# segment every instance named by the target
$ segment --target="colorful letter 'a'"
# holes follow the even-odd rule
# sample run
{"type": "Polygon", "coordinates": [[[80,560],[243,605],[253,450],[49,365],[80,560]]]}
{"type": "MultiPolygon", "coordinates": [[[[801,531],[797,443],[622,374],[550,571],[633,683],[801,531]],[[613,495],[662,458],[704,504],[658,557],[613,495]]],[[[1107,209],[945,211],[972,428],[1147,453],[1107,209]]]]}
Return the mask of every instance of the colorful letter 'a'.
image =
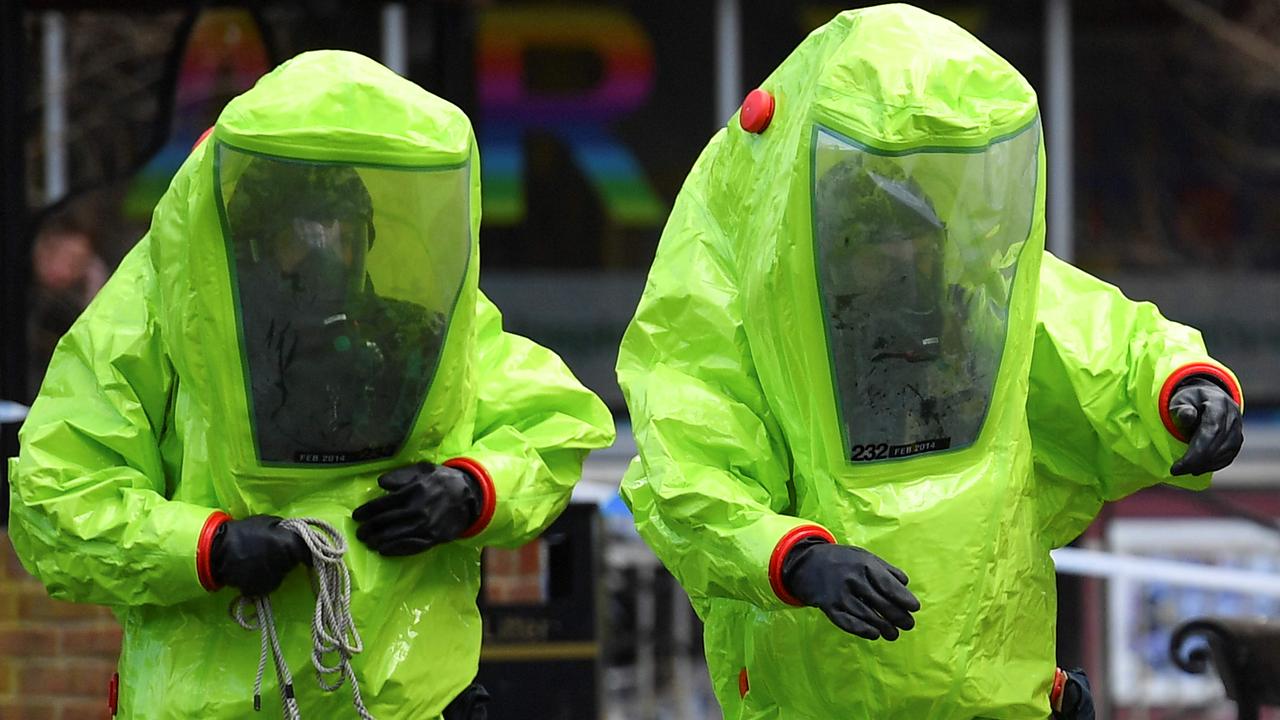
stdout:
{"type": "Polygon", "coordinates": [[[664,207],[632,154],[607,132],[606,122],[638,107],[648,96],[653,84],[653,49],[642,28],[626,12],[609,8],[543,6],[516,8],[495,8],[483,13],[479,39],[479,97],[481,112],[480,138],[486,223],[515,224],[522,220],[525,210],[522,138],[528,128],[549,132],[565,143],[602,200],[607,216],[615,222],[631,226],[658,225],[665,217],[664,207]],[[531,47],[589,50],[597,54],[603,66],[602,80],[596,87],[579,94],[542,95],[531,92],[523,82],[524,52],[531,47]]]}

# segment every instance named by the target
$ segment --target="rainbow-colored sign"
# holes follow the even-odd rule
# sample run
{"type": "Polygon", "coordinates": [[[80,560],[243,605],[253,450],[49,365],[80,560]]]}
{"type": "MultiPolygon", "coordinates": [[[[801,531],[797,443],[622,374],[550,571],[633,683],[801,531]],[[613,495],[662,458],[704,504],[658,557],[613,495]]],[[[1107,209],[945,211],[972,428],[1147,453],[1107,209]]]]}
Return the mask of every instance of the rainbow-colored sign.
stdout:
{"type": "Polygon", "coordinates": [[[612,136],[606,125],[644,103],[654,84],[653,46],[638,23],[622,10],[605,7],[553,5],[491,8],[483,13],[479,26],[478,53],[479,134],[486,224],[513,225],[525,216],[523,134],[529,129],[549,132],[565,143],[599,195],[609,218],[624,225],[660,225],[667,212],[632,153],[612,136]],[[600,58],[604,76],[596,87],[578,94],[537,94],[526,87],[523,77],[525,51],[536,47],[592,51],[600,58]]]}
{"type": "Polygon", "coordinates": [[[250,88],[271,66],[262,32],[252,13],[244,9],[216,8],[203,11],[194,23],[187,39],[177,80],[172,130],[168,142],[135,177],[124,201],[124,214],[130,219],[143,220],[149,216],[194,143],[204,130],[213,125],[225,104],[235,96],[250,88]]]}
{"type": "MultiPolygon", "coordinates": [[[[660,225],[667,211],[633,154],[612,135],[607,125],[646,102],[654,84],[653,48],[642,27],[627,12],[609,7],[559,6],[495,7],[482,12],[478,41],[479,142],[481,149],[486,224],[513,225],[525,218],[523,139],[528,129],[549,132],[566,144],[599,196],[609,219],[633,227],[660,225]],[[598,86],[577,94],[539,94],[524,86],[524,52],[538,47],[596,52],[604,69],[598,86]]],[[[254,84],[271,66],[262,32],[252,13],[242,9],[220,8],[205,10],[191,28],[178,78],[172,133],[169,142],[136,177],[125,200],[125,214],[132,219],[146,219],[199,135],[213,124],[225,103],[254,84]]]]}

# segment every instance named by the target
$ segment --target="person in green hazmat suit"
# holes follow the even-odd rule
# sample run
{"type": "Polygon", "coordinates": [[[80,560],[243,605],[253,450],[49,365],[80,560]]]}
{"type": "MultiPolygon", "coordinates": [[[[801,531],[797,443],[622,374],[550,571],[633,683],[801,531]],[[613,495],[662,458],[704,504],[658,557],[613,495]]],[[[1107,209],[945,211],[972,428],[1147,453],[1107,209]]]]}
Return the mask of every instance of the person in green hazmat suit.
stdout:
{"type": "Polygon", "coordinates": [[[1236,377],[1208,356],[1199,334],[1044,252],[1045,163],[1036,94],[1014,68],[956,25],[907,5],[844,12],[809,36],[757,89],[699,157],[678,196],[617,364],[638,448],[621,489],[641,534],[687,590],[705,626],[706,659],[725,718],[927,720],[1093,718],[1087,678],[1055,667],[1055,572],[1049,551],[1077,537],[1105,502],[1161,482],[1201,489],[1241,448],[1241,397],[1236,377]]]}
{"type": "MultiPolygon", "coordinates": [[[[111,605],[124,627],[117,714],[124,718],[239,718],[249,716],[261,641],[227,616],[236,596],[269,596],[285,663],[301,676],[288,689],[267,676],[263,693],[291,694],[301,717],[355,717],[347,693],[324,693],[301,672],[311,664],[314,593],[304,565],[314,560],[307,541],[281,524],[281,518],[315,518],[331,524],[349,541],[350,612],[364,646],[350,661],[368,715],[379,719],[484,718],[482,691],[473,686],[482,634],[476,601],[481,547],[521,545],[543,530],[566,505],[587,452],[613,441],[612,416],[551,351],[502,330],[500,312],[478,289],[479,170],[475,137],[463,112],[367,58],[348,52],[324,51],[298,55],[226,105],[210,135],[188,157],[155,210],[151,228],[60,344],[21,435],[21,453],[11,463],[10,537],[24,565],[59,599],[111,605]]],[[[267,701],[265,717],[281,717],[267,701]]]]}

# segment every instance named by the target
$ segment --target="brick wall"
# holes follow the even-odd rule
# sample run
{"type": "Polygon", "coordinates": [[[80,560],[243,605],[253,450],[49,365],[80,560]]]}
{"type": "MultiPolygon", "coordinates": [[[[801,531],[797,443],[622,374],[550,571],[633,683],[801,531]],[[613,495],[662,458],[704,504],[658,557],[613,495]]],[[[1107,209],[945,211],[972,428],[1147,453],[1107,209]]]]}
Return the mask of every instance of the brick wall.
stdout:
{"type": "Polygon", "coordinates": [[[488,548],[484,550],[483,573],[483,589],[485,602],[490,605],[509,605],[542,604],[547,601],[546,590],[547,557],[543,540],[536,540],[516,549],[488,548]]]}
{"type": "Polygon", "coordinates": [[[50,599],[41,585],[22,568],[4,532],[0,528],[0,717],[4,720],[100,720],[107,717],[107,693],[120,648],[120,627],[104,607],[73,604],[50,599]]]}

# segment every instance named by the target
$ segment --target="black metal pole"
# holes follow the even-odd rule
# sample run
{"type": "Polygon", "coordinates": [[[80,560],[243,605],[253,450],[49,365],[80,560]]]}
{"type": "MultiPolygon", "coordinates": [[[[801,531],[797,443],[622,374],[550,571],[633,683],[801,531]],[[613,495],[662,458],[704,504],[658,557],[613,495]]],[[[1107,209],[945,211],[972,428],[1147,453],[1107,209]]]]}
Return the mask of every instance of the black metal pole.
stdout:
{"type": "MultiPolygon", "coordinates": [[[[22,0],[0,0],[0,399],[27,401],[27,292],[30,269],[30,252],[25,169],[25,103],[24,74],[25,56],[22,0]]],[[[0,476],[5,480],[0,485],[0,525],[7,523],[8,509],[7,462],[2,461],[17,453],[17,425],[0,425],[0,476]]]]}

